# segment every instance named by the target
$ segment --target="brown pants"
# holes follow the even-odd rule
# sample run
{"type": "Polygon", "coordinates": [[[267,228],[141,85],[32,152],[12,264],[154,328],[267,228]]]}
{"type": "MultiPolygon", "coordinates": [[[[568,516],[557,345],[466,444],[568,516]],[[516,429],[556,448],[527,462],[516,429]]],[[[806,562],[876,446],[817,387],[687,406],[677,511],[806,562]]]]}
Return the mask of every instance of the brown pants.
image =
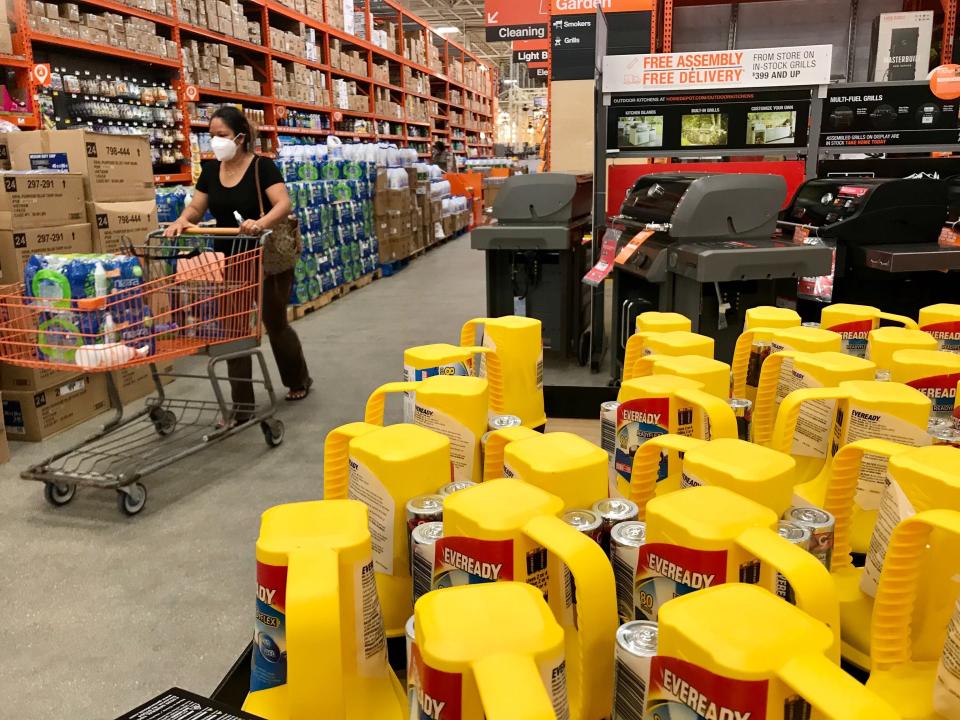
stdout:
{"type": "MultiPolygon", "coordinates": [[[[293,269],[273,275],[264,275],[261,311],[263,323],[266,328],[273,354],[278,367],[282,384],[292,390],[303,390],[310,382],[310,377],[298,336],[287,320],[287,307],[293,281],[293,269]]],[[[252,357],[248,356],[228,361],[227,366],[235,412],[241,414],[252,412],[255,401],[253,384],[247,380],[252,378],[252,357]]]]}

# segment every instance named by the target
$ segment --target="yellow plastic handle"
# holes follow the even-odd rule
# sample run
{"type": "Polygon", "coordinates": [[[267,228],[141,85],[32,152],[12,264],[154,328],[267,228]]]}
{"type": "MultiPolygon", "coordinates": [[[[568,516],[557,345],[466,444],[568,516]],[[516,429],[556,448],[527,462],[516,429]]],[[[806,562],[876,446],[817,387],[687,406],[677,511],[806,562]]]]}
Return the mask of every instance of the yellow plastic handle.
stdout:
{"type": "Polygon", "coordinates": [[[746,380],[755,334],[754,330],[743,330],[736,342],[731,364],[732,372],[732,397],[746,397],[746,380]]]}
{"type": "Polygon", "coordinates": [[[646,355],[638,358],[633,366],[633,370],[632,377],[645,377],[654,374],[654,372],[657,355],[646,355]]]}
{"type": "Polygon", "coordinates": [[[738,430],[735,416],[729,404],[724,400],[698,389],[681,389],[674,392],[675,398],[692,406],[695,413],[694,428],[707,426],[703,423],[704,415],[709,423],[709,436],[702,439],[738,438],[738,430]]]}
{"type": "Polygon", "coordinates": [[[784,576],[794,590],[797,607],[829,627],[835,636],[830,657],[839,664],[841,644],[840,635],[839,602],[834,584],[827,570],[814,555],[781,537],[768,528],[755,527],[744,530],[737,538],[737,543],[748,553],[784,576]]]}
{"type": "MultiPolygon", "coordinates": [[[[462,346],[461,349],[469,352],[471,356],[482,355],[492,352],[492,348],[474,345],[462,346]]],[[[472,375],[479,376],[479,362],[475,358],[472,360],[473,368],[472,375]]]]}
{"type": "Polygon", "coordinates": [[[288,662],[287,683],[289,698],[289,720],[306,720],[317,717],[328,718],[343,718],[346,710],[343,683],[343,672],[340,649],[342,644],[338,553],[328,548],[312,548],[294,552],[289,556],[287,576],[286,629],[288,662]]]}
{"type": "Polygon", "coordinates": [[[782,682],[807,701],[814,709],[813,716],[827,720],[901,720],[900,715],[882,699],[839,668],[837,664],[820,654],[807,654],[791,658],[777,673],[782,682]]]}
{"type": "Polygon", "coordinates": [[[475,318],[468,321],[461,327],[460,340],[459,344],[462,346],[477,346],[477,329],[486,323],[487,318],[475,318]]]}
{"type": "Polygon", "coordinates": [[[835,517],[834,546],[832,557],[832,570],[852,565],[850,554],[852,548],[850,540],[856,493],[864,454],[872,454],[890,457],[911,448],[891,441],[875,439],[868,439],[850,443],[840,448],[832,460],[828,476],[823,508],[835,517]]]}
{"type": "Polygon", "coordinates": [[[369,397],[366,404],[364,421],[370,424],[382,426],[384,422],[386,399],[387,395],[392,393],[415,392],[419,386],[419,381],[399,381],[384,384],[377,388],[369,397]]]}
{"type": "Polygon", "coordinates": [[[556,720],[553,707],[536,663],[531,656],[516,654],[494,654],[475,661],[471,665],[486,720],[556,720]]]}
{"type": "Polygon", "coordinates": [[[622,382],[638,377],[635,369],[637,361],[643,357],[643,348],[646,338],[646,334],[633,334],[628,339],[625,348],[623,367],[622,382]]]}
{"type": "Polygon", "coordinates": [[[346,499],[348,495],[349,473],[349,444],[352,439],[376,430],[378,426],[362,422],[355,422],[340,426],[330,431],[325,438],[324,447],[324,478],[323,499],[346,499]]]}
{"type": "Polygon", "coordinates": [[[954,536],[960,536],[960,513],[954,510],[938,509],[921,512],[899,523],[892,534],[884,559],[883,567],[875,598],[871,627],[871,653],[874,669],[885,669],[909,662],[912,658],[912,622],[922,566],[918,559],[930,541],[930,537],[934,530],[940,530],[954,536]]]}
{"type": "Polygon", "coordinates": [[[646,505],[655,495],[658,474],[661,454],[663,450],[685,453],[702,445],[706,441],[674,434],[665,434],[650,439],[643,443],[634,455],[630,483],[630,500],[638,504],[639,512],[638,519],[644,522],[646,505]]]}
{"type": "Polygon", "coordinates": [[[797,390],[787,395],[780,405],[775,422],[773,436],[770,444],[771,448],[787,454],[791,453],[793,440],[803,403],[818,400],[839,400],[846,396],[845,391],[837,387],[828,387],[824,388],[805,388],[797,390]]]}
{"type": "MultiPolygon", "coordinates": [[[[524,528],[524,532],[532,541],[545,548],[569,568],[576,586],[577,629],[575,643],[567,643],[568,692],[570,700],[571,718],[608,718],[612,713],[614,644],[618,621],[615,584],[611,565],[600,545],[554,516],[543,515],[531,519],[524,528]]],[[[562,578],[555,578],[552,592],[560,593],[559,583],[562,578]]]]}
{"type": "Polygon", "coordinates": [[[537,432],[521,426],[491,432],[487,437],[484,453],[483,464],[483,481],[504,477],[504,456],[506,446],[513,441],[526,438],[540,436],[537,432]]]}
{"type": "Polygon", "coordinates": [[[918,329],[918,323],[909,317],[885,312],[880,312],[877,316],[881,319],[902,324],[905,328],[912,329],[918,329]]]}
{"type": "Polygon", "coordinates": [[[786,357],[792,357],[796,354],[787,350],[770,354],[765,360],[762,366],[753,411],[753,424],[754,442],[766,446],[770,441],[773,434],[774,421],[776,416],[776,395],[783,363],[786,357]]]}
{"type": "Polygon", "coordinates": [[[508,412],[504,382],[504,373],[502,363],[498,354],[490,348],[481,348],[486,354],[486,377],[488,384],[488,406],[495,414],[504,414],[508,412]]]}

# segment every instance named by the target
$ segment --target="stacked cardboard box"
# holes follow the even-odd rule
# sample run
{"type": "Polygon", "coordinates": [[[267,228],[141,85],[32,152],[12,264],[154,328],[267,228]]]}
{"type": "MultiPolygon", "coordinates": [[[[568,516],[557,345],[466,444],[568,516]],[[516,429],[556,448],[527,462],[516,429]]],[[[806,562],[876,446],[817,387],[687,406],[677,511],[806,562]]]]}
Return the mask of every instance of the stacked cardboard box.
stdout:
{"type": "Polygon", "coordinates": [[[333,78],[333,103],[334,107],[351,110],[358,112],[370,112],[370,101],[368,96],[359,92],[358,85],[355,81],[338,78],[333,78]]]}
{"type": "MultiPolygon", "coordinates": [[[[145,235],[156,227],[156,209],[149,146],[144,137],[95,134],[84,130],[59,130],[18,133],[7,138],[13,171],[0,174],[0,284],[22,281],[24,265],[32,254],[116,252],[121,244],[142,242],[145,235]],[[62,168],[68,172],[42,172],[47,167],[62,168]]],[[[109,407],[103,376],[4,365],[0,370],[0,385],[8,439],[37,441],[84,421],[109,407]]],[[[150,391],[150,385],[145,368],[118,373],[118,388],[125,403],[150,391]]]]}
{"type": "Polygon", "coordinates": [[[175,42],[158,34],[156,24],[151,21],[137,17],[127,17],[114,13],[81,12],[78,5],[71,3],[59,5],[38,0],[30,0],[28,6],[30,27],[37,32],[102,45],[110,45],[145,54],[171,59],[177,59],[177,47],[175,42]]]}
{"type": "Polygon", "coordinates": [[[388,184],[387,173],[381,169],[377,175],[374,199],[374,217],[375,233],[379,242],[380,260],[385,263],[400,260],[406,258],[418,249],[415,228],[419,226],[416,196],[417,174],[415,168],[407,168],[409,187],[400,189],[391,189],[388,184]]]}
{"type": "Polygon", "coordinates": [[[376,114],[389,117],[398,120],[402,119],[403,107],[398,103],[391,100],[390,89],[379,87],[374,87],[374,94],[375,110],[376,114]]]}
{"type": "Polygon", "coordinates": [[[425,122],[429,121],[428,107],[427,102],[415,96],[409,95],[405,95],[405,107],[407,120],[425,122]]]}
{"type": "Polygon", "coordinates": [[[430,95],[430,81],[428,76],[423,73],[411,69],[410,67],[403,66],[403,84],[405,88],[410,91],[426,95],[430,95]]]}
{"type": "Polygon", "coordinates": [[[186,83],[199,85],[203,87],[253,95],[261,95],[261,83],[255,79],[253,67],[236,63],[230,54],[228,46],[222,43],[200,42],[188,39],[183,45],[183,56],[184,78],[186,83]]]}
{"type": "Polygon", "coordinates": [[[375,26],[372,35],[371,42],[375,45],[395,54],[397,50],[396,43],[397,28],[396,23],[384,22],[379,18],[374,18],[375,26]]]}
{"type": "Polygon", "coordinates": [[[355,74],[364,76],[368,75],[367,61],[365,56],[361,56],[360,52],[355,50],[347,51],[343,49],[340,39],[330,39],[330,63],[331,67],[355,74]]]}
{"type": "Polygon", "coordinates": [[[387,83],[390,83],[390,75],[389,64],[386,60],[382,62],[372,62],[371,66],[372,68],[372,78],[376,81],[387,83]]]}
{"type": "MultiPolygon", "coordinates": [[[[7,1],[0,3],[0,53],[7,54],[13,54],[12,29],[8,15],[7,1]]],[[[3,448],[0,448],[1,453],[3,448]]]]}
{"type": "Polygon", "coordinates": [[[316,41],[316,30],[301,22],[297,24],[297,30],[289,32],[270,27],[270,43],[273,50],[316,62],[321,61],[321,50],[316,41]]]}
{"type": "MultiPolygon", "coordinates": [[[[5,433],[6,440],[39,442],[57,433],[75,426],[109,409],[110,405],[105,376],[101,374],[74,374],[69,372],[4,365],[0,370],[0,394],[2,398],[3,418],[0,427],[5,433]]],[[[152,393],[155,387],[150,370],[145,366],[115,371],[113,376],[121,402],[125,405],[152,393]]],[[[170,362],[158,366],[159,373],[170,373],[174,368],[170,362]]],[[[170,382],[172,378],[163,378],[164,383],[170,382]]]]}
{"type": "Polygon", "coordinates": [[[428,61],[427,64],[430,68],[430,69],[439,74],[443,74],[443,67],[439,47],[430,42],[427,46],[428,61]]]}
{"type": "Polygon", "coordinates": [[[262,45],[260,22],[250,22],[244,13],[244,5],[236,0],[179,0],[179,12],[181,21],[241,40],[262,45]]]}
{"type": "Polygon", "coordinates": [[[422,33],[416,33],[412,35],[404,35],[404,41],[405,47],[404,54],[407,59],[421,65],[427,65],[426,45],[422,33]]]}
{"type": "Polygon", "coordinates": [[[320,105],[326,105],[328,101],[325,73],[296,63],[285,63],[273,61],[272,65],[273,85],[273,95],[278,99],[320,105]]]}

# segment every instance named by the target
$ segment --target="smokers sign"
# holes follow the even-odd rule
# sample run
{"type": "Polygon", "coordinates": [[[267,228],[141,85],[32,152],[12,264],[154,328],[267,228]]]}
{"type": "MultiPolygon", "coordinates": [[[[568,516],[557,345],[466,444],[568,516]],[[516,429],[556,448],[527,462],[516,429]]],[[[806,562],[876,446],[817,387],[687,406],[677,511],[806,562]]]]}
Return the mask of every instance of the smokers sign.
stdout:
{"type": "Polygon", "coordinates": [[[749,88],[796,85],[824,85],[829,84],[832,54],[832,45],[817,45],[802,47],[783,47],[725,51],[606,56],[603,60],[603,91],[613,93],[635,91],[652,92],[677,90],[749,88]]]}

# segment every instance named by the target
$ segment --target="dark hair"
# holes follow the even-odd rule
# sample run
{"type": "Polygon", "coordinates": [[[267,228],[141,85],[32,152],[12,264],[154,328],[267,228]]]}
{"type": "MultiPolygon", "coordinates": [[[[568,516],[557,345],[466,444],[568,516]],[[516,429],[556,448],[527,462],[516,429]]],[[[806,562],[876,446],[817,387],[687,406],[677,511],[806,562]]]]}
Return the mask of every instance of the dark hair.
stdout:
{"type": "Polygon", "coordinates": [[[444,142],[443,141],[438,139],[434,143],[434,147],[437,151],[441,151],[445,150],[446,146],[444,142]]]}
{"type": "Polygon", "coordinates": [[[219,119],[236,135],[243,134],[244,138],[243,145],[243,149],[248,152],[252,152],[254,144],[254,130],[245,114],[233,105],[223,105],[215,111],[210,120],[219,119]]]}

